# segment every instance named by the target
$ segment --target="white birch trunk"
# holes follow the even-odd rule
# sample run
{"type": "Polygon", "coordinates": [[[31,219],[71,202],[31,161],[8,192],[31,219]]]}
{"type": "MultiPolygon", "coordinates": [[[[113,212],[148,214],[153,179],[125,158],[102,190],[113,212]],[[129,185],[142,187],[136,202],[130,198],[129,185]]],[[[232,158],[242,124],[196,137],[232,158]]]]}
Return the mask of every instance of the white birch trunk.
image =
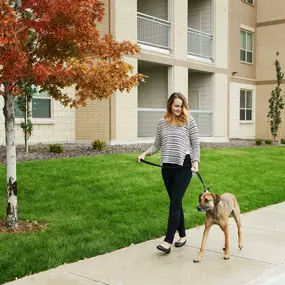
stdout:
{"type": "MultiPolygon", "coordinates": [[[[28,139],[27,128],[25,132],[24,131],[25,143],[25,150],[27,154],[28,152],[28,139]]],[[[27,109],[28,107],[27,96],[25,96],[26,102],[25,101],[26,105],[25,118],[25,124],[27,127],[28,117],[28,109],[27,109]]]]}
{"type": "Polygon", "coordinates": [[[14,105],[13,96],[11,91],[8,89],[9,85],[4,83],[4,106],[3,111],[5,119],[5,124],[6,146],[6,181],[7,189],[6,212],[6,227],[11,228],[18,228],[17,203],[17,191],[16,168],[16,157],[15,134],[15,128],[14,105]]]}

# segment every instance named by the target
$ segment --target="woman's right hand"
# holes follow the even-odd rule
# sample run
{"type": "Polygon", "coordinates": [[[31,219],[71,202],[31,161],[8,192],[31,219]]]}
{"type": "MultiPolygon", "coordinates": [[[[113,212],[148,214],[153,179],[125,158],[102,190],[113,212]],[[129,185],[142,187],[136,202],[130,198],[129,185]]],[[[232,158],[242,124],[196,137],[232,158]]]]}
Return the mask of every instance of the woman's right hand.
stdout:
{"type": "Polygon", "coordinates": [[[145,159],[145,155],[147,154],[143,153],[141,154],[137,157],[137,161],[140,162],[142,162],[140,161],[145,159]]]}

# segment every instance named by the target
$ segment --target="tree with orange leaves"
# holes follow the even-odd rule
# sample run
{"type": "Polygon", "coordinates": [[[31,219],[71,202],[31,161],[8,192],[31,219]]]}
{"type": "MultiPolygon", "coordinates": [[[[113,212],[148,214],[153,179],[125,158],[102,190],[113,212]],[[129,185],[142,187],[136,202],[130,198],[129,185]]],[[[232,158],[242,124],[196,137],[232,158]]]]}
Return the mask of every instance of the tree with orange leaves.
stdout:
{"type": "Polygon", "coordinates": [[[104,5],[102,1],[98,0],[0,0],[0,93],[4,98],[4,108],[7,155],[7,203],[6,226],[10,228],[16,228],[18,224],[17,209],[17,191],[16,164],[14,104],[13,97],[23,95],[19,87],[22,82],[29,85],[40,86],[42,91],[48,91],[51,96],[66,106],[75,107],[79,105],[85,105],[87,100],[109,98],[116,90],[129,91],[143,79],[143,74],[133,74],[133,67],[122,60],[123,56],[139,52],[139,46],[128,41],[116,42],[109,33],[101,38],[95,24],[100,22],[104,14],[104,5]],[[77,98],[71,98],[62,92],[65,86],[77,86],[77,98]]]}

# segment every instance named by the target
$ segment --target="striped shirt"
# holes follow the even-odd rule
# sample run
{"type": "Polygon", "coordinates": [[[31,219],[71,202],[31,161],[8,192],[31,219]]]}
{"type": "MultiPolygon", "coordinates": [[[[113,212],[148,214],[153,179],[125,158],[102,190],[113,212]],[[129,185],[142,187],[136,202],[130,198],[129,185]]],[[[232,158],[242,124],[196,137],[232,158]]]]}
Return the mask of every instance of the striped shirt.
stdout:
{"type": "Polygon", "coordinates": [[[200,162],[200,146],[198,130],[197,125],[193,117],[189,117],[189,122],[182,126],[175,126],[169,125],[165,119],[160,119],[158,125],[156,133],[155,141],[147,151],[151,153],[151,155],[154,154],[160,150],[162,154],[161,159],[161,164],[166,163],[177,164],[182,166],[185,158],[186,154],[190,154],[191,162],[196,161],[200,162]]]}

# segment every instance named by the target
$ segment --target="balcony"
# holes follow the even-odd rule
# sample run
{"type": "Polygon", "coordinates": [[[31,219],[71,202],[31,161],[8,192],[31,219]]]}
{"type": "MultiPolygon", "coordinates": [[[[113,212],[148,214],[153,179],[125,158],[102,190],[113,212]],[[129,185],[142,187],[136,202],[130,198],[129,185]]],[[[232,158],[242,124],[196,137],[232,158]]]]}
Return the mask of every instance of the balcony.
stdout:
{"type": "MultiPolygon", "coordinates": [[[[163,118],[164,112],[165,114],[166,109],[160,108],[162,109],[156,108],[138,108],[138,138],[145,138],[154,137],[156,133],[157,125],[160,118],[163,118]]],[[[196,110],[190,110],[190,114],[195,120],[197,124],[199,131],[199,137],[212,137],[212,111],[196,110]]]]}
{"type": "Polygon", "coordinates": [[[137,15],[138,37],[138,43],[149,46],[166,50],[170,50],[170,36],[171,22],[155,17],[145,14],[138,12],[137,15]]]}
{"type": "Polygon", "coordinates": [[[192,28],[188,28],[188,55],[191,55],[197,57],[201,57],[203,58],[212,60],[213,56],[212,55],[212,47],[213,35],[197,30],[192,28]]]}

